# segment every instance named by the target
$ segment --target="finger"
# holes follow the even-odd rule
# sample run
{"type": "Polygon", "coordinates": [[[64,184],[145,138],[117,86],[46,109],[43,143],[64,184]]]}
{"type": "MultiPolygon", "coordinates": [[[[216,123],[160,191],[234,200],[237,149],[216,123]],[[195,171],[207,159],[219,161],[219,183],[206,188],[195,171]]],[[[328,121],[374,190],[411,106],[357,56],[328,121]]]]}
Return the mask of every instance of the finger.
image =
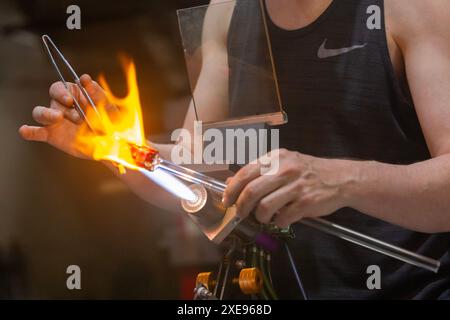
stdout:
{"type": "MultiPolygon", "coordinates": [[[[72,106],[74,102],[72,97],[67,89],[61,81],[53,83],[50,87],[49,92],[50,97],[63,105],[67,107],[72,107],[72,106]]],[[[74,97],[77,98],[78,96],[78,89],[75,84],[69,83],[68,82],[69,89],[74,97]]]]}
{"type": "Polygon", "coordinates": [[[48,138],[48,132],[47,128],[43,127],[40,127],[23,125],[19,130],[19,132],[23,139],[30,141],[33,141],[46,142],[48,138]]]}
{"type": "Polygon", "coordinates": [[[86,91],[92,99],[94,103],[99,103],[105,100],[106,100],[106,95],[104,91],[98,83],[92,80],[92,79],[89,74],[85,74],[81,76],[80,81],[81,85],[86,89],[86,91]]]}
{"type": "Polygon", "coordinates": [[[75,108],[69,108],[67,107],[55,100],[51,100],[50,104],[50,108],[54,110],[57,110],[63,113],[63,117],[77,125],[82,124],[83,120],[78,112],[75,108]]]}
{"type": "Polygon", "coordinates": [[[38,106],[33,109],[32,114],[34,120],[39,123],[43,125],[50,125],[58,122],[62,120],[63,118],[63,114],[60,110],[48,108],[46,107],[38,106]]]}
{"type": "MultiPolygon", "coordinates": [[[[97,106],[101,105],[105,106],[105,107],[108,112],[107,107],[108,109],[107,99],[106,95],[104,91],[98,83],[92,80],[92,78],[87,74],[83,74],[80,79],[80,83],[86,91],[86,92],[92,100],[93,103],[97,106]]],[[[81,100],[84,105],[90,105],[90,103],[84,95],[81,95],[81,100]]]]}
{"type": "MultiPolygon", "coordinates": [[[[81,75],[80,81],[81,85],[86,89],[86,91],[96,106],[96,107],[103,106],[106,111],[111,118],[114,119],[114,117],[119,115],[117,113],[119,110],[115,105],[109,102],[106,94],[102,87],[87,74],[81,75]]],[[[81,100],[84,105],[90,105],[89,101],[82,95],[81,100]]]]}
{"type": "Polygon", "coordinates": [[[294,191],[291,186],[285,186],[280,188],[269,194],[260,201],[255,211],[255,218],[262,223],[266,224],[270,223],[274,215],[279,212],[295,199],[296,195],[294,191]]]}
{"type": "Polygon", "coordinates": [[[290,204],[279,210],[279,214],[277,215],[276,216],[273,223],[281,228],[285,228],[289,227],[289,225],[300,220],[305,216],[305,212],[301,208],[300,209],[298,204],[294,202],[290,204]]]}
{"type": "Polygon", "coordinates": [[[69,109],[64,111],[64,117],[75,124],[79,125],[83,123],[83,120],[79,113],[76,109],[69,109]]]}
{"type": "Polygon", "coordinates": [[[258,202],[262,199],[267,195],[273,192],[278,189],[282,185],[282,181],[279,177],[275,176],[260,176],[246,185],[236,201],[237,213],[241,218],[247,217],[253,209],[257,206],[258,202]]]}
{"type": "Polygon", "coordinates": [[[92,79],[90,75],[88,74],[84,74],[80,77],[80,81],[83,87],[87,88],[93,80],[92,79]]]}
{"type": "Polygon", "coordinates": [[[222,201],[225,207],[228,207],[234,204],[237,200],[239,195],[246,185],[251,181],[260,176],[260,166],[256,164],[249,164],[239,170],[237,174],[233,177],[232,177],[225,190],[224,195],[222,201]]]}

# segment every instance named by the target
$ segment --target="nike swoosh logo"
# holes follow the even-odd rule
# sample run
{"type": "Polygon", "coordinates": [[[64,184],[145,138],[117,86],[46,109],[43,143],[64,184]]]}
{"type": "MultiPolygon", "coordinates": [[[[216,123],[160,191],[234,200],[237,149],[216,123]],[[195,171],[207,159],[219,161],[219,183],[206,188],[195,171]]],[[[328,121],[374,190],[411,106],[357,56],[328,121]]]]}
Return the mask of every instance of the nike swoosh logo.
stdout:
{"type": "Polygon", "coordinates": [[[350,52],[354,50],[363,48],[368,44],[366,43],[365,43],[361,45],[355,45],[350,47],[335,49],[329,49],[325,48],[325,47],[327,40],[326,38],[320,47],[317,54],[319,59],[323,59],[340,55],[350,52]]]}

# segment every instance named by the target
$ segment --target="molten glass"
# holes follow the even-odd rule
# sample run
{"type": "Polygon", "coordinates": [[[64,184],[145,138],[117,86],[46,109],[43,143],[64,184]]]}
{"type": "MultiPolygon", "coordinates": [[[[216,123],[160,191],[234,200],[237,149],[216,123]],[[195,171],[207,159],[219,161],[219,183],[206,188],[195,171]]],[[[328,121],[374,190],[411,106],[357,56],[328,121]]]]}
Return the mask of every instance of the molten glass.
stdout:
{"type": "Polygon", "coordinates": [[[160,162],[159,157],[159,152],[156,150],[148,146],[139,146],[132,144],[130,144],[131,155],[134,160],[136,165],[142,168],[149,169],[147,170],[153,171],[160,162]]]}

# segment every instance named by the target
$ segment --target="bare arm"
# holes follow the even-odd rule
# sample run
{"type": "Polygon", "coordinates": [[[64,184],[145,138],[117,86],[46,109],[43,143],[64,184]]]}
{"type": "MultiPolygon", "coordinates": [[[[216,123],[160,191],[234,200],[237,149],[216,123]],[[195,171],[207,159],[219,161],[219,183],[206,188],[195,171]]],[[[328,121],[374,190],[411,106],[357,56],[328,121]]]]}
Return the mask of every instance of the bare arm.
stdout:
{"type": "Polygon", "coordinates": [[[361,211],[382,219],[419,231],[431,232],[450,231],[450,60],[450,2],[443,0],[422,1],[414,0],[412,1],[386,1],[387,8],[394,18],[391,29],[395,40],[401,48],[404,57],[407,77],[423,132],[433,159],[408,166],[396,166],[372,163],[362,165],[360,187],[354,206],[361,211]]]}
{"type": "Polygon", "coordinates": [[[410,165],[393,165],[375,162],[321,159],[283,149],[279,155],[280,168],[277,174],[261,176],[259,165],[249,165],[240,170],[229,182],[224,198],[226,206],[236,202],[239,215],[244,217],[254,210],[257,218],[264,223],[274,220],[279,226],[285,226],[306,217],[315,217],[328,215],[343,207],[352,207],[366,214],[412,230],[429,233],[450,232],[450,27],[450,2],[446,0],[386,0],[386,8],[389,13],[390,29],[393,37],[403,53],[406,73],[418,115],[428,146],[433,158],[427,161],[410,165]]]}

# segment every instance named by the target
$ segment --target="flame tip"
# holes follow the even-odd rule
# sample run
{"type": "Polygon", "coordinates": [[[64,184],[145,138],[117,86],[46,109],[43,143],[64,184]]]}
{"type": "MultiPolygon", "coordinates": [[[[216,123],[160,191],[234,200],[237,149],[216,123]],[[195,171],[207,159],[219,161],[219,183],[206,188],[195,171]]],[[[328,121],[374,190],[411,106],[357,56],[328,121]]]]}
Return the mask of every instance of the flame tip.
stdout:
{"type": "Polygon", "coordinates": [[[94,159],[115,161],[120,160],[126,163],[125,167],[130,167],[129,164],[134,163],[129,144],[142,145],[146,144],[142,117],[142,113],[135,67],[133,60],[128,58],[124,55],[122,60],[125,64],[123,69],[126,75],[127,90],[127,94],[122,98],[115,96],[110,88],[103,73],[99,73],[98,80],[99,84],[104,90],[108,103],[100,102],[97,107],[101,117],[96,116],[91,109],[88,109],[87,116],[90,121],[96,127],[104,128],[104,134],[95,136],[90,134],[86,134],[86,130],[80,130],[77,137],[84,144],[92,146],[94,159]],[[117,106],[119,110],[119,116],[115,115],[113,120],[111,114],[106,108],[109,104],[113,104],[117,106]]]}

